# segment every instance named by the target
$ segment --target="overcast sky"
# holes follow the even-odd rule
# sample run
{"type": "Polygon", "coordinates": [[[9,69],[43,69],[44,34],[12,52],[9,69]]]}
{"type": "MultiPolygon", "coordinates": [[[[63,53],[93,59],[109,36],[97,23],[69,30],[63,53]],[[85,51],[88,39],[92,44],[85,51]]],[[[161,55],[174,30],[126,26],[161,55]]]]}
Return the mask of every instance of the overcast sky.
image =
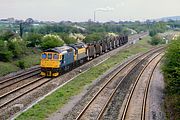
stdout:
{"type": "Polygon", "coordinates": [[[147,19],[158,18],[168,16],[180,16],[180,0],[0,0],[0,18],[6,18],[13,17],[19,19],[25,19],[30,17],[31,18],[39,20],[62,21],[62,20],[79,21],[88,21],[86,20],[91,19],[93,20],[93,14],[95,10],[96,12],[96,20],[99,21],[108,21],[112,20],[116,21],[123,20],[143,20],[147,19]]]}

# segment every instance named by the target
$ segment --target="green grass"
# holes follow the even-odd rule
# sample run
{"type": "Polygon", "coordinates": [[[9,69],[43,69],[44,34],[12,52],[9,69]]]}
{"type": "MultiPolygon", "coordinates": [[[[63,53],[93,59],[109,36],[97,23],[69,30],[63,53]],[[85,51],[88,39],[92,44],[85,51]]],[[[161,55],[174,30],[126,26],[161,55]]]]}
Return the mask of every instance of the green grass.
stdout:
{"type": "Polygon", "coordinates": [[[170,95],[166,93],[165,96],[164,104],[165,104],[164,108],[166,113],[166,119],[169,120],[180,120],[180,104],[179,99],[180,101],[180,96],[177,94],[170,95]]]}
{"type": "Polygon", "coordinates": [[[71,98],[71,97],[80,93],[84,88],[86,86],[91,84],[93,80],[94,80],[105,72],[109,69],[113,67],[124,60],[130,56],[131,56],[140,52],[147,51],[151,46],[152,45],[148,45],[147,40],[149,39],[147,36],[146,38],[138,42],[138,43],[127,49],[123,50],[123,52],[119,52],[119,53],[100,64],[100,65],[93,67],[84,73],[77,77],[72,81],[68,83],[50,95],[31,108],[27,111],[21,114],[16,120],[41,120],[46,118],[51,114],[59,109],[63,107],[63,105],[67,103],[71,98]]]}
{"type": "Polygon", "coordinates": [[[26,56],[21,59],[14,62],[14,64],[16,64],[17,65],[19,61],[23,61],[25,65],[25,68],[27,68],[31,67],[35,65],[39,65],[40,63],[40,54],[34,54],[26,56]]]}
{"type": "Polygon", "coordinates": [[[0,63],[0,76],[2,76],[9,73],[14,72],[19,70],[19,68],[15,65],[9,63],[1,62],[0,63]]]}
{"type": "Polygon", "coordinates": [[[0,67],[1,65],[0,70],[0,76],[6,75],[6,74],[20,70],[20,67],[19,69],[18,63],[19,61],[23,61],[24,63],[25,68],[27,68],[31,67],[35,65],[39,65],[40,61],[40,54],[36,53],[37,54],[32,54],[24,57],[18,60],[16,60],[12,62],[0,62],[0,67]]]}

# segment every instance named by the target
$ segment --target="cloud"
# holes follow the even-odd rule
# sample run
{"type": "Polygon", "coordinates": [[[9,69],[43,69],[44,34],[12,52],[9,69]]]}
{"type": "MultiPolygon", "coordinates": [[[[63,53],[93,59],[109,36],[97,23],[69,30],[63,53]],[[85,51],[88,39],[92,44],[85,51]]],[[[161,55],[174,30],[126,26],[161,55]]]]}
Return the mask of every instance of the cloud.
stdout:
{"type": "Polygon", "coordinates": [[[121,2],[116,4],[115,7],[117,8],[124,7],[125,6],[125,2],[123,1],[121,2]]]}
{"type": "Polygon", "coordinates": [[[97,8],[96,11],[111,11],[115,9],[111,7],[107,7],[105,8],[97,8]]]}
{"type": "Polygon", "coordinates": [[[121,6],[125,6],[125,2],[121,2],[121,6]]]}

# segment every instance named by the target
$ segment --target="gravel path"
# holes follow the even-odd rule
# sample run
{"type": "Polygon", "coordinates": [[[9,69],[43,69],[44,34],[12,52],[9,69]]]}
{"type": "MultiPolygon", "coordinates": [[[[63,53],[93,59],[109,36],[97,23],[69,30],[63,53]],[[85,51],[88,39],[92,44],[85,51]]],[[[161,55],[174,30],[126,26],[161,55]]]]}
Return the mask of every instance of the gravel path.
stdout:
{"type": "Polygon", "coordinates": [[[148,112],[149,114],[145,117],[149,120],[164,120],[165,118],[165,114],[163,110],[164,93],[164,79],[160,69],[160,64],[157,65],[159,66],[157,66],[153,75],[153,77],[151,82],[150,89],[148,97],[148,102],[147,107],[149,108],[149,112],[148,112]]]}

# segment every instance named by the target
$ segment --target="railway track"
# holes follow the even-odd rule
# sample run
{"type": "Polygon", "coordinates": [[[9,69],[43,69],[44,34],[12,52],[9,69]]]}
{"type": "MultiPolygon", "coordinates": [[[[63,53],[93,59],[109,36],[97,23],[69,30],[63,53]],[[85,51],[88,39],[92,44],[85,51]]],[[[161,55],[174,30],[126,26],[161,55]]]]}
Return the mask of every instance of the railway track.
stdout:
{"type": "Polygon", "coordinates": [[[117,71],[116,72],[113,76],[108,79],[107,81],[99,90],[95,95],[84,108],[76,118],[76,120],[83,119],[101,119],[102,116],[107,107],[107,106],[111,100],[115,93],[117,89],[121,83],[130,72],[134,68],[139,64],[146,59],[149,59],[152,55],[153,54],[163,49],[164,48],[160,48],[157,50],[154,49],[149,51],[148,52],[141,55],[137,57],[130,61],[117,71]]]}
{"type": "Polygon", "coordinates": [[[122,117],[121,115],[121,120],[128,120],[134,118],[132,119],[145,120],[146,118],[146,103],[149,89],[151,80],[155,69],[159,63],[163,55],[164,54],[158,54],[155,58],[150,61],[149,64],[146,65],[137,78],[131,90],[129,95],[128,96],[127,101],[123,110],[122,117]]]}
{"type": "Polygon", "coordinates": [[[20,73],[22,74],[17,74],[16,76],[8,77],[9,78],[4,78],[4,81],[2,78],[0,81],[0,90],[2,87],[3,89],[5,85],[6,86],[10,84],[12,84],[19,81],[29,78],[35,75],[39,74],[40,70],[40,67],[36,68],[30,70],[26,72],[20,73]]]}
{"type": "Polygon", "coordinates": [[[12,102],[17,99],[26,94],[27,94],[32,91],[43,85],[48,82],[52,80],[52,78],[47,78],[42,77],[38,78],[34,79],[36,80],[32,80],[32,81],[25,84],[10,91],[6,93],[1,95],[0,98],[0,109],[4,107],[12,102]]]}
{"type": "Polygon", "coordinates": [[[35,73],[30,74],[26,76],[22,77],[18,79],[14,79],[0,85],[0,95],[1,95],[5,92],[9,91],[16,88],[17,87],[22,86],[22,85],[27,83],[33,79],[37,78],[38,76],[39,78],[39,72],[35,72],[35,73]]]}

